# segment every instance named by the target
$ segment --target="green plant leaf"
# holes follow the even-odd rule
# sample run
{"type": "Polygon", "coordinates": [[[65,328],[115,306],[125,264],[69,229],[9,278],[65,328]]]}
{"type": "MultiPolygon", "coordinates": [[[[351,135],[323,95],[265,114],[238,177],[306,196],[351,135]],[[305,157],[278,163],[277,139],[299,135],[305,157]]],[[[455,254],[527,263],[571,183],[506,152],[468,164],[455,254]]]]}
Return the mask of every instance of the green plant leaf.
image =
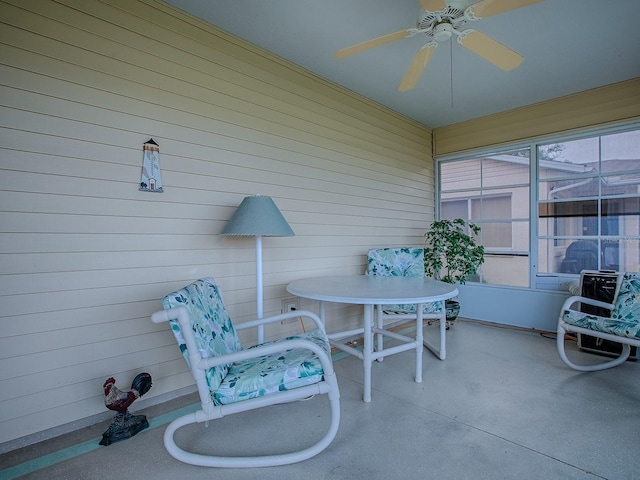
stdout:
{"type": "Polygon", "coordinates": [[[448,283],[459,283],[464,284],[469,277],[477,272],[479,267],[484,263],[484,249],[483,245],[478,245],[474,236],[478,236],[481,230],[479,226],[471,222],[468,222],[461,218],[457,218],[453,220],[442,220],[434,221],[425,235],[424,259],[425,263],[425,274],[448,283]]]}

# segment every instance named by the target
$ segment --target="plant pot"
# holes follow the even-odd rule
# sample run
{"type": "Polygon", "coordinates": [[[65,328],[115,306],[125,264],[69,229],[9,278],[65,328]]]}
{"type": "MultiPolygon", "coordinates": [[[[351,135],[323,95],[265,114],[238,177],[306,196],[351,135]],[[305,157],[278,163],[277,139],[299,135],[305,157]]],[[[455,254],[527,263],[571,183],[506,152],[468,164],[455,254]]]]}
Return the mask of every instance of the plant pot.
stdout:
{"type": "Polygon", "coordinates": [[[455,321],[458,316],[460,309],[460,303],[455,300],[445,300],[446,315],[446,319],[449,323],[455,321]]]}

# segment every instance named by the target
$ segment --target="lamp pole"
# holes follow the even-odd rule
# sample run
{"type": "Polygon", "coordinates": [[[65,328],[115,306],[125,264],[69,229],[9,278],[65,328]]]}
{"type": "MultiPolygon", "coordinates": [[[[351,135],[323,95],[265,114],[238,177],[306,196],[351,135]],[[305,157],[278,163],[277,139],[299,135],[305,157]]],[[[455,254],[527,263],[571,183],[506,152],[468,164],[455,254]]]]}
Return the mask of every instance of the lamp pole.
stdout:
{"type": "MultiPolygon", "coordinates": [[[[263,273],[262,236],[294,236],[295,234],[280,211],[271,198],[257,195],[244,198],[225,227],[221,235],[236,236],[254,236],[256,240],[256,311],[258,320],[264,317],[263,273]]],[[[258,329],[258,343],[262,343],[264,339],[264,326],[260,325],[258,329]]]]}
{"type": "MultiPolygon", "coordinates": [[[[256,312],[258,320],[263,318],[263,280],[262,257],[262,235],[256,235],[256,281],[257,303],[256,312]]],[[[258,325],[258,343],[262,343],[264,340],[264,325],[258,325]]]]}

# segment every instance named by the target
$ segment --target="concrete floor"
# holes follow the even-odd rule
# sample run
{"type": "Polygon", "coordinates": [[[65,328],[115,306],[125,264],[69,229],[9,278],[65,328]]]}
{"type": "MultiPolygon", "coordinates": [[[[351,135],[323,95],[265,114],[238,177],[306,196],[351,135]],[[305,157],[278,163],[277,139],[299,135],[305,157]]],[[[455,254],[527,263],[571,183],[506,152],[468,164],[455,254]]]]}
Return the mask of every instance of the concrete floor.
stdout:
{"type": "MultiPolygon", "coordinates": [[[[634,361],[604,372],[581,373],[570,370],[558,359],[553,336],[503,328],[459,320],[447,334],[448,359],[441,361],[425,351],[423,384],[414,383],[414,358],[411,352],[400,353],[373,365],[373,399],[369,405],[362,402],[362,363],[354,357],[338,357],[335,361],[341,392],[342,423],[336,439],[322,454],[304,462],[287,466],[256,469],[213,469],[182,464],[167,454],[161,441],[165,425],[181,411],[195,408],[196,397],[191,395],[138,412],[146,414],[152,426],[131,439],[104,447],[96,445],[109,422],[0,456],[0,479],[104,479],[108,478],[201,479],[428,479],[640,479],[640,365],[634,361]]],[[[293,448],[324,429],[323,413],[328,411],[324,397],[307,401],[229,417],[204,426],[185,427],[179,436],[199,447],[227,451],[268,451],[289,445],[293,448]]],[[[428,335],[436,335],[435,327],[428,327],[428,335]]],[[[576,352],[594,360],[600,357],[576,352]]]]}

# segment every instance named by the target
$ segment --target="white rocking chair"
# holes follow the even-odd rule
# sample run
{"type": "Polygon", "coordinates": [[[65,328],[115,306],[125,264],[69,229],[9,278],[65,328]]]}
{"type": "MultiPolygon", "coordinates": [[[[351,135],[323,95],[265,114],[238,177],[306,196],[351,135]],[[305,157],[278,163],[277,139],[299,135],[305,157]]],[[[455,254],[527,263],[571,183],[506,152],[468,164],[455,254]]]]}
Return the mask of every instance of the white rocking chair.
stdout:
{"type": "Polygon", "coordinates": [[[571,368],[580,371],[593,371],[606,369],[620,365],[626,361],[630,354],[631,346],[640,347],[640,272],[625,272],[622,278],[617,295],[612,304],[579,296],[569,297],[564,303],[560,312],[557,329],[557,348],[562,361],[571,368]],[[568,358],[565,349],[565,335],[568,331],[615,342],[622,344],[622,350],[619,356],[613,359],[595,364],[577,364],[568,358]],[[611,314],[608,318],[579,311],[574,308],[574,304],[584,304],[611,310],[611,314]]]}
{"type": "Polygon", "coordinates": [[[234,327],[225,308],[219,291],[213,278],[203,278],[163,298],[164,310],[154,313],[151,318],[154,323],[168,321],[196,382],[201,404],[200,410],[183,416],[170,423],[164,434],[164,444],[169,453],[178,460],[195,465],[213,467],[261,467],[288,464],[305,460],[321,452],[332,442],[338,430],[340,418],[339,390],[330,355],[329,343],[320,319],[312,312],[298,311],[242,323],[234,327]],[[188,424],[205,422],[267,406],[302,400],[325,393],[330,401],[331,416],[326,434],[316,444],[298,451],[261,456],[219,456],[188,452],[177,446],[174,437],[176,430],[188,424]],[[235,331],[275,323],[297,316],[307,317],[314,321],[317,328],[303,334],[243,349],[235,331]]]}

